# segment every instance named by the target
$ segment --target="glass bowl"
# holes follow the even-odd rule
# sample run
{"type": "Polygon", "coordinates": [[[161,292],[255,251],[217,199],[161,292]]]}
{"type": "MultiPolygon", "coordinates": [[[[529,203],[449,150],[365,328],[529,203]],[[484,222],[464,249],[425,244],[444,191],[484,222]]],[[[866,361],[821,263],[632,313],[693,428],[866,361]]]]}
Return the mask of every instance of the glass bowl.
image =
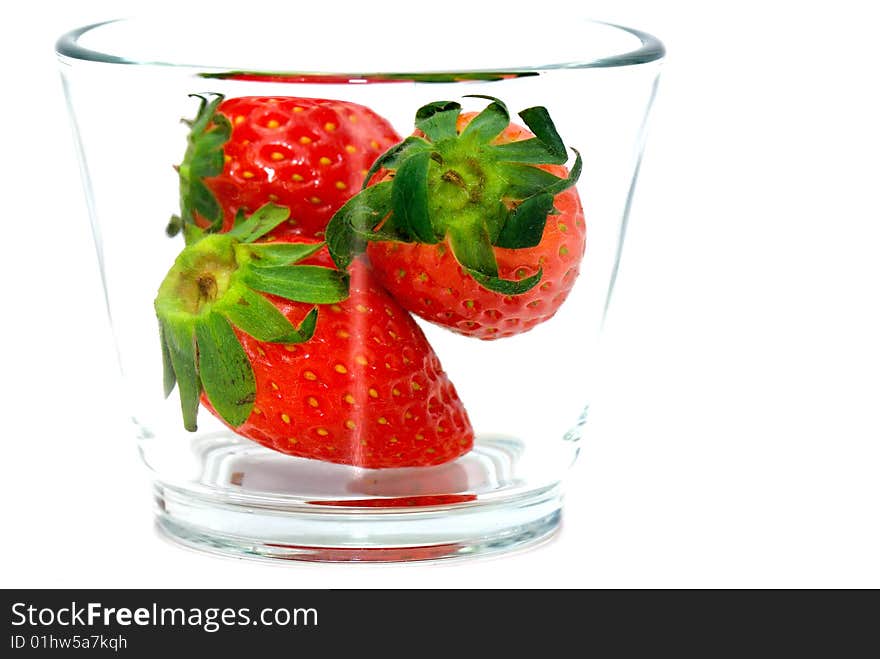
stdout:
{"type": "Polygon", "coordinates": [[[366,9],[331,30],[298,30],[282,17],[254,32],[221,17],[119,20],[78,28],[57,40],[58,55],[131,419],[143,461],[153,474],[157,524],[164,533],[187,546],[253,557],[326,561],[391,561],[433,559],[501,552],[548,538],[560,524],[564,481],[585,433],[598,337],[618,267],[628,214],[664,49],[656,38],[635,30],[571,17],[550,26],[539,19],[503,26],[488,17],[456,22],[451,17],[393,35],[366,9]]]}

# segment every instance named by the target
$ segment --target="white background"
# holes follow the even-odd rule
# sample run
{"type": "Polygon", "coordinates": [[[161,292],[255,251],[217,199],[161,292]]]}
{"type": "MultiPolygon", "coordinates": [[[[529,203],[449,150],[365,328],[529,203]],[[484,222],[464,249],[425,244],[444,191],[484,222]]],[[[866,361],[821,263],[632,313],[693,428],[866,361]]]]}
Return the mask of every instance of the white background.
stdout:
{"type": "MultiPolygon", "coordinates": [[[[55,37],[72,26],[137,12],[137,3],[30,1],[6,13],[2,38],[3,74],[0,90],[0,182],[2,217],[2,406],[0,480],[2,508],[0,586],[187,587],[880,587],[880,294],[880,252],[878,50],[867,3],[578,2],[592,16],[644,29],[661,37],[669,49],[614,301],[606,328],[604,388],[594,403],[587,440],[571,478],[564,528],[552,542],[534,550],[501,558],[435,565],[270,565],[212,557],[177,548],[155,536],[151,523],[149,485],[114,390],[117,375],[96,265],[52,48],[55,37]]],[[[388,9],[389,23],[415,21],[412,8],[388,9]]],[[[512,12],[521,17],[550,4],[531,2],[512,12]]],[[[328,15],[344,16],[344,2],[328,3],[328,15]]],[[[263,3],[236,3],[259,14],[268,15],[263,3]]]]}

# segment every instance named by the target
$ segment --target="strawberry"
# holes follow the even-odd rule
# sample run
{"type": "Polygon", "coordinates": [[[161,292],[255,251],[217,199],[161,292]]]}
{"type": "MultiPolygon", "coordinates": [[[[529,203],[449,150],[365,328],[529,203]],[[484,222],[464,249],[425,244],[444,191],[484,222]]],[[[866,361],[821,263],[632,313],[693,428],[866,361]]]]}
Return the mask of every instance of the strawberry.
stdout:
{"type": "Polygon", "coordinates": [[[582,170],[579,152],[570,173],[563,165],[567,152],[545,108],[535,107],[519,113],[530,130],[510,122],[506,106],[495,98],[490,103],[481,113],[462,114],[459,103],[438,101],[422,107],[416,114],[416,133],[387,151],[372,167],[366,188],[336,213],[326,231],[332,258],[344,269],[356,254],[366,250],[380,281],[404,308],[430,321],[468,336],[491,340],[522,333],[553,316],[568,295],[578,274],[585,247],[586,226],[579,198],[573,186],[582,170]]]}
{"type": "Polygon", "coordinates": [[[155,305],[160,324],[167,396],[178,383],[185,428],[195,430],[199,402],[241,435],[282,453],[364,467],[379,468],[435,465],[451,460],[471,449],[474,433],[457,394],[416,322],[377,284],[363,259],[352,264],[348,276],[333,268],[323,243],[256,242],[288,219],[289,210],[269,203],[226,233],[204,235],[183,249],[160,287],[155,305]]]}
{"type": "Polygon", "coordinates": [[[379,155],[400,138],[388,122],[364,106],[337,100],[285,97],[246,97],[225,99],[219,94],[210,103],[202,97],[199,112],[192,122],[187,151],[180,166],[181,218],[173,218],[168,231],[172,235],[184,227],[194,225],[214,231],[229,230],[238,212],[249,213],[266,203],[273,202],[291,209],[291,219],[274,230],[273,236],[279,240],[295,236],[320,237],[329,219],[359,188],[365,173],[379,155]]]}

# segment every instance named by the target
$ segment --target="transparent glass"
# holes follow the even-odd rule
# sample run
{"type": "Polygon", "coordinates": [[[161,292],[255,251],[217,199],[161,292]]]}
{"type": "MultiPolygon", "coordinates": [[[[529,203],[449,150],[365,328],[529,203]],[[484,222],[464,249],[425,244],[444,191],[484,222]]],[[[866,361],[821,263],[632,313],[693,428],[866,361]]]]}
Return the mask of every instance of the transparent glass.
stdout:
{"type": "MultiPolygon", "coordinates": [[[[387,561],[434,559],[503,551],[536,543],[552,534],[560,522],[564,479],[577,454],[587,416],[598,337],[618,267],[630,204],[664,49],[658,39],[635,30],[569,17],[544,30],[538,20],[493,30],[481,19],[456,24],[442,17],[431,27],[395,35],[394,48],[376,47],[383,25],[366,10],[329,34],[316,30],[291,30],[284,20],[261,24],[259,34],[218,18],[112,21],[75,30],[59,38],[57,48],[128,405],[142,458],[154,477],[158,526],[175,540],[198,548],[254,557],[328,561],[387,561]],[[517,111],[536,106],[546,107],[567,149],[569,170],[577,148],[584,162],[576,188],[586,225],[585,254],[568,254],[576,281],[555,315],[530,330],[494,340],[483,340],[416,318],[465,409],[474,433],[474,447],[455,459],[430,466],[411,464],[377,468],[281,453],[240,435],[202,407],[195,433],[184,429],[177,392],[164,396],[160,337],[154,304],[158,288],[183,247],[183,238],[165,235],[169,216],[180,213],[178,171],[190,130],[180,119],[194,117],[199,101],[189,95],[208,93],[232,98],[253,96],[334,99],[366,106],[389,121],[401,136],[411,135],[416,109],[435,100],[456,101],[477,113],[490,102],[479,95],[503,99],[518,124],[517,111]],[[451,40],[475,48],[428,48],[424,45],[451,40]]],[[[396,415],[388,428],[332,439],[374,446],[394,439],[396,415]]],[[[349,386],[371,393],[381,375],[369,367],[350,374],[349,386]]],[[[483,326],[503,322],[503,310],[486,310],[483,326]]],[[[317,323],[327,322],[331,312],[322,308],[317,323]]],[[[369,415],[367,398],[355,415],[369,415]]],[[[295,386],[282,394],[303,397],[295,386]]],[[[380,386],[376,396],[391,395],[380,386]]]]}

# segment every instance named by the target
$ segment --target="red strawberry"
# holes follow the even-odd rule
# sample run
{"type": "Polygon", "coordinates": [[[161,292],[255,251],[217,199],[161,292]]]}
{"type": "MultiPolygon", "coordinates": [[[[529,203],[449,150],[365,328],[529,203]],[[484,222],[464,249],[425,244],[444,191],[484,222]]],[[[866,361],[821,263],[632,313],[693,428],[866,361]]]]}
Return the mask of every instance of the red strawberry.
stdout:
{"type": "Polygon", "coordinates": [[[436,465],[453,459],[471,449],[474,436],[465,410],[429,344],[414,320],[381,289],[362,260],[351,265],[350,287],[340,271],[320,265],[330,262],[322,243],[254,243],[288,218],[287,209],[269,204],[226,234],[208,234],[185,248],[161,286],[156,302],[165,361],[166,394],[178,383],[185,426],[194,431],[199,400],[240,435],[287,454],[373,468],[436,465]]]}
{"type": "Polygon", "coordinates": [[[183,225],[194,225],[214,231],[229,230],[239,209],[248,214],[266,203],[273,202],[291,209],[291,219],[274,230],[273,236],[282,239],[294,236],[316,237],[322,235],[328,220],[360,187],[366,172],[378,156],[400,138],[388,122],[364,106],[337,100],[285,97],[247,97],[226,99],[219,95],[209,103],[203,99],[198,115],[191,125],[188,148],[180,169],[182,221],[176,217],[168,229],[172,234],[183,225]]]}
{"type": "Polygon", "coordinates": [[[375,162],[369,187],[346,204],[332,220],[326,235],[335,261],[343,268],[368,240],[367,250],[378,278],[404,308],[422,317],[466,335],[488,340],[519,334],[552,317],[568,295],[576,279],[585,248],[585,220],[578,195],[573,186],[581,171],[579,154],[570,174],[564,166],[566,150],[544,108],[532,108],[519,113],[531,130],[511,123],[505,106],[495,98],[483,112],[462,114],[458,103],[442,102],[426,105],[416,114],[416,133],[392,149],[375,162]]]}
{"type": "MultiPolygon", "coordinates": [[[[319,309],[319,324],[310,341],[295,345],[260,342],[240,330],[236,332],[254,368],[257,394],[253,414],[235,431],[268,447],[290,454],[367,467],[392,467],[434,465],[453,459],[471,448],[473,434],[459,398],[429,344],[411,316],[392,300],[372,278],[365,264],[358,260],[351,269],[351,298],[319,309]]],[[[275,297],[271,300],[292,323],[301,322],[312,306],[275,297]]]]}

